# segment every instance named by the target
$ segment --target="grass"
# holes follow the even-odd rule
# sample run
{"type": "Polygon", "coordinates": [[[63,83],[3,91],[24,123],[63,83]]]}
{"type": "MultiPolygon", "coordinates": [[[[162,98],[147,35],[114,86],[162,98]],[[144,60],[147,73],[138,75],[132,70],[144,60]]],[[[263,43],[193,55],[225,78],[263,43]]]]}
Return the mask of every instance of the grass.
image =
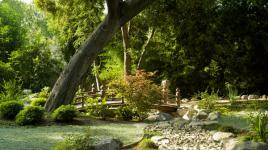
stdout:
{"type": "Polygon", "coordinates": [[[123,122],[119,123],[99,121],[97,122],[93,122],[88,125],[53,125],[49,126],[29,127],[21,127],[13,125],[9,122],[5,123],[4,121],[0,121],[0,149],[11,150],[18,150],[16,149],[25,150],[48,150],[56,146],[60,142],[68,135],[81,134],[85,133],[88,129],[96,138],[105,138],[110,137],[119,138],[124,144],[131,144],[131,143],[139,140],[143,135],[143,129],[144,125],[135,123],[125,123],[123,122]]]}

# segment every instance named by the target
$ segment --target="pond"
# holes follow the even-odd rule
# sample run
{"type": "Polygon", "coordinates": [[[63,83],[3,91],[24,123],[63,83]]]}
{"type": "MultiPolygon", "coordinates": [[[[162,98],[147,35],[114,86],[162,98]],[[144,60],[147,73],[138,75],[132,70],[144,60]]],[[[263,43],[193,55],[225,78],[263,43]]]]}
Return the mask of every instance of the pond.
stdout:
{"type": "Polygon", "coordinates": [[[9,150],[31,150],[29,149],[36,150],[49,150],[57,145],[57,143],[61,142],[66,136],[70,135],[81,134],[89,132],[94,136],[98,138],[103,138],[112,137],[120,139],[124,145],[130,144],[141,139],[143,135],[143,129],[145,126],[145,124],[141,123],[112,122],[101,121],[93,123],[86,125],[57,125],[30,127],[23,127],[11,125],[0,125],[0,149],[9,150]]]}

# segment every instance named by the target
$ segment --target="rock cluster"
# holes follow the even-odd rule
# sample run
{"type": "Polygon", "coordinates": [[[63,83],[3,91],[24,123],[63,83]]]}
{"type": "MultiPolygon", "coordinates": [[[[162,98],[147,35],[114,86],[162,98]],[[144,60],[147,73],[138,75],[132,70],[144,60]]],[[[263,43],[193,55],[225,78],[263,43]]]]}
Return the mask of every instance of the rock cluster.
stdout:
{"type": "Polygon", "coordinates": [[[167,113],[161,112],[156,112],[152,113],[149,113],[147,118],[144,120],[152,122],[157,121],[167,121],[173,119],[173,116],[167,113]]]}
{"type": "Polygon", "coordinates": [[[201,121],[217,121],[220,117],[221,116],[220,112],[210,112],[207,110],[205,110],[199,109],[197,105],[192,108],[190,107],[182,107],[177,110],[177,114],[181,117],[186,120],[201,121]]]}
{"type": "Polygon", "coordinates": [[[265,95],[260,95],[262,96],[251,94],[247,95],[241,95],[240,98],[237,99],[246,100],[267,100],[267,96],[265,95]]]}
{"type": "Polygon", "coordinates": [[[156,123],[147,127],[146,128],[145,130],[161,132],[163,134],[160,136],[153,136],[151,139],[155,144],[159,146],[159,150],[171,150],[188,149],[219,150],[223,148],[223,142],[220,140],[223,139],[228,135],[224,134],[225,137],[219,137],[221,136],[218,132],[216,136],[215,134],[215,138],[217,138],[217,141],[213,139],[213,133],[195,126],[189,126],[188,122],[184,120],[180,119],[175,119],[171,121],[169,121],[156,123]]]}

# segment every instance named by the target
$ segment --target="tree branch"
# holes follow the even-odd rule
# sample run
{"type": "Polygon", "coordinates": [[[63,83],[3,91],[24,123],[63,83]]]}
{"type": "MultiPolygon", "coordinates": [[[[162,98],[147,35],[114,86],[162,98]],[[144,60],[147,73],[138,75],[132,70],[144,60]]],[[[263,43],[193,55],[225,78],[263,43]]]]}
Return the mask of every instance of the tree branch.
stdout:
{"type": "Polygon", "coordinates": [[[121,5],[121,9],[120,11],[121,15],[120,19],[120,23],[121,27],[123,25],[134,17],[143,10],[149,5],[153,2],[157,0],[127,0],[120,3],[123,5],[121,5]]]}
{"type": "Polygon", "coordinates": [[[107,17],[108,15],[108,20],[110,20],[119,19],[120,15],[119,6],[120,0],[106,0],[106,2],[108,10],[108,14],[107,17]]]}

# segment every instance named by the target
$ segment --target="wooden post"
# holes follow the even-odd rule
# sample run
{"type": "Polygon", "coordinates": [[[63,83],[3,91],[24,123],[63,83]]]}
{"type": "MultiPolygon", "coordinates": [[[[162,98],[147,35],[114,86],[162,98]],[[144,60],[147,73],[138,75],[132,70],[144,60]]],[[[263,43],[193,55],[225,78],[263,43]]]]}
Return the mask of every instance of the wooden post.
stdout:
{"type": "Polygon", "coordinates": [[[84,109],[85,99],[86,98],[82,97],[82,109],[84,109]]]}
{"type": "Polygon", "coordinates": [[[162,80],[161,84],[162,88],[162,94],[164,102],[164,104],[167,104],[168,98],[168,80],[162,80]]]}
{"type": "Polygon", "coordinates": [[[100,94],[101,98],[104,98],[105,96],[105,89],[103,85],[101,85],[100,88],[100,94]]]}
{"type": "Polygon", "coordinates": [[[181,92],[180,94],[180,89],[178,88],[176,88],[176,95],[175,93],[176,98],[176,102],[178,107],[180,107],[180,102],[181,104],[180,100],[181,92]]]}
{"type": "Polygon", "coordinates": [[[122,104],[124,104],[124,97],[121,97],[122,101],[122,104]]]}
{"type": "Polygon", "coordinates": [[[91,86],[91,94],[95,94],[96,92],[95,86],[94,82],[91,86]]]}

